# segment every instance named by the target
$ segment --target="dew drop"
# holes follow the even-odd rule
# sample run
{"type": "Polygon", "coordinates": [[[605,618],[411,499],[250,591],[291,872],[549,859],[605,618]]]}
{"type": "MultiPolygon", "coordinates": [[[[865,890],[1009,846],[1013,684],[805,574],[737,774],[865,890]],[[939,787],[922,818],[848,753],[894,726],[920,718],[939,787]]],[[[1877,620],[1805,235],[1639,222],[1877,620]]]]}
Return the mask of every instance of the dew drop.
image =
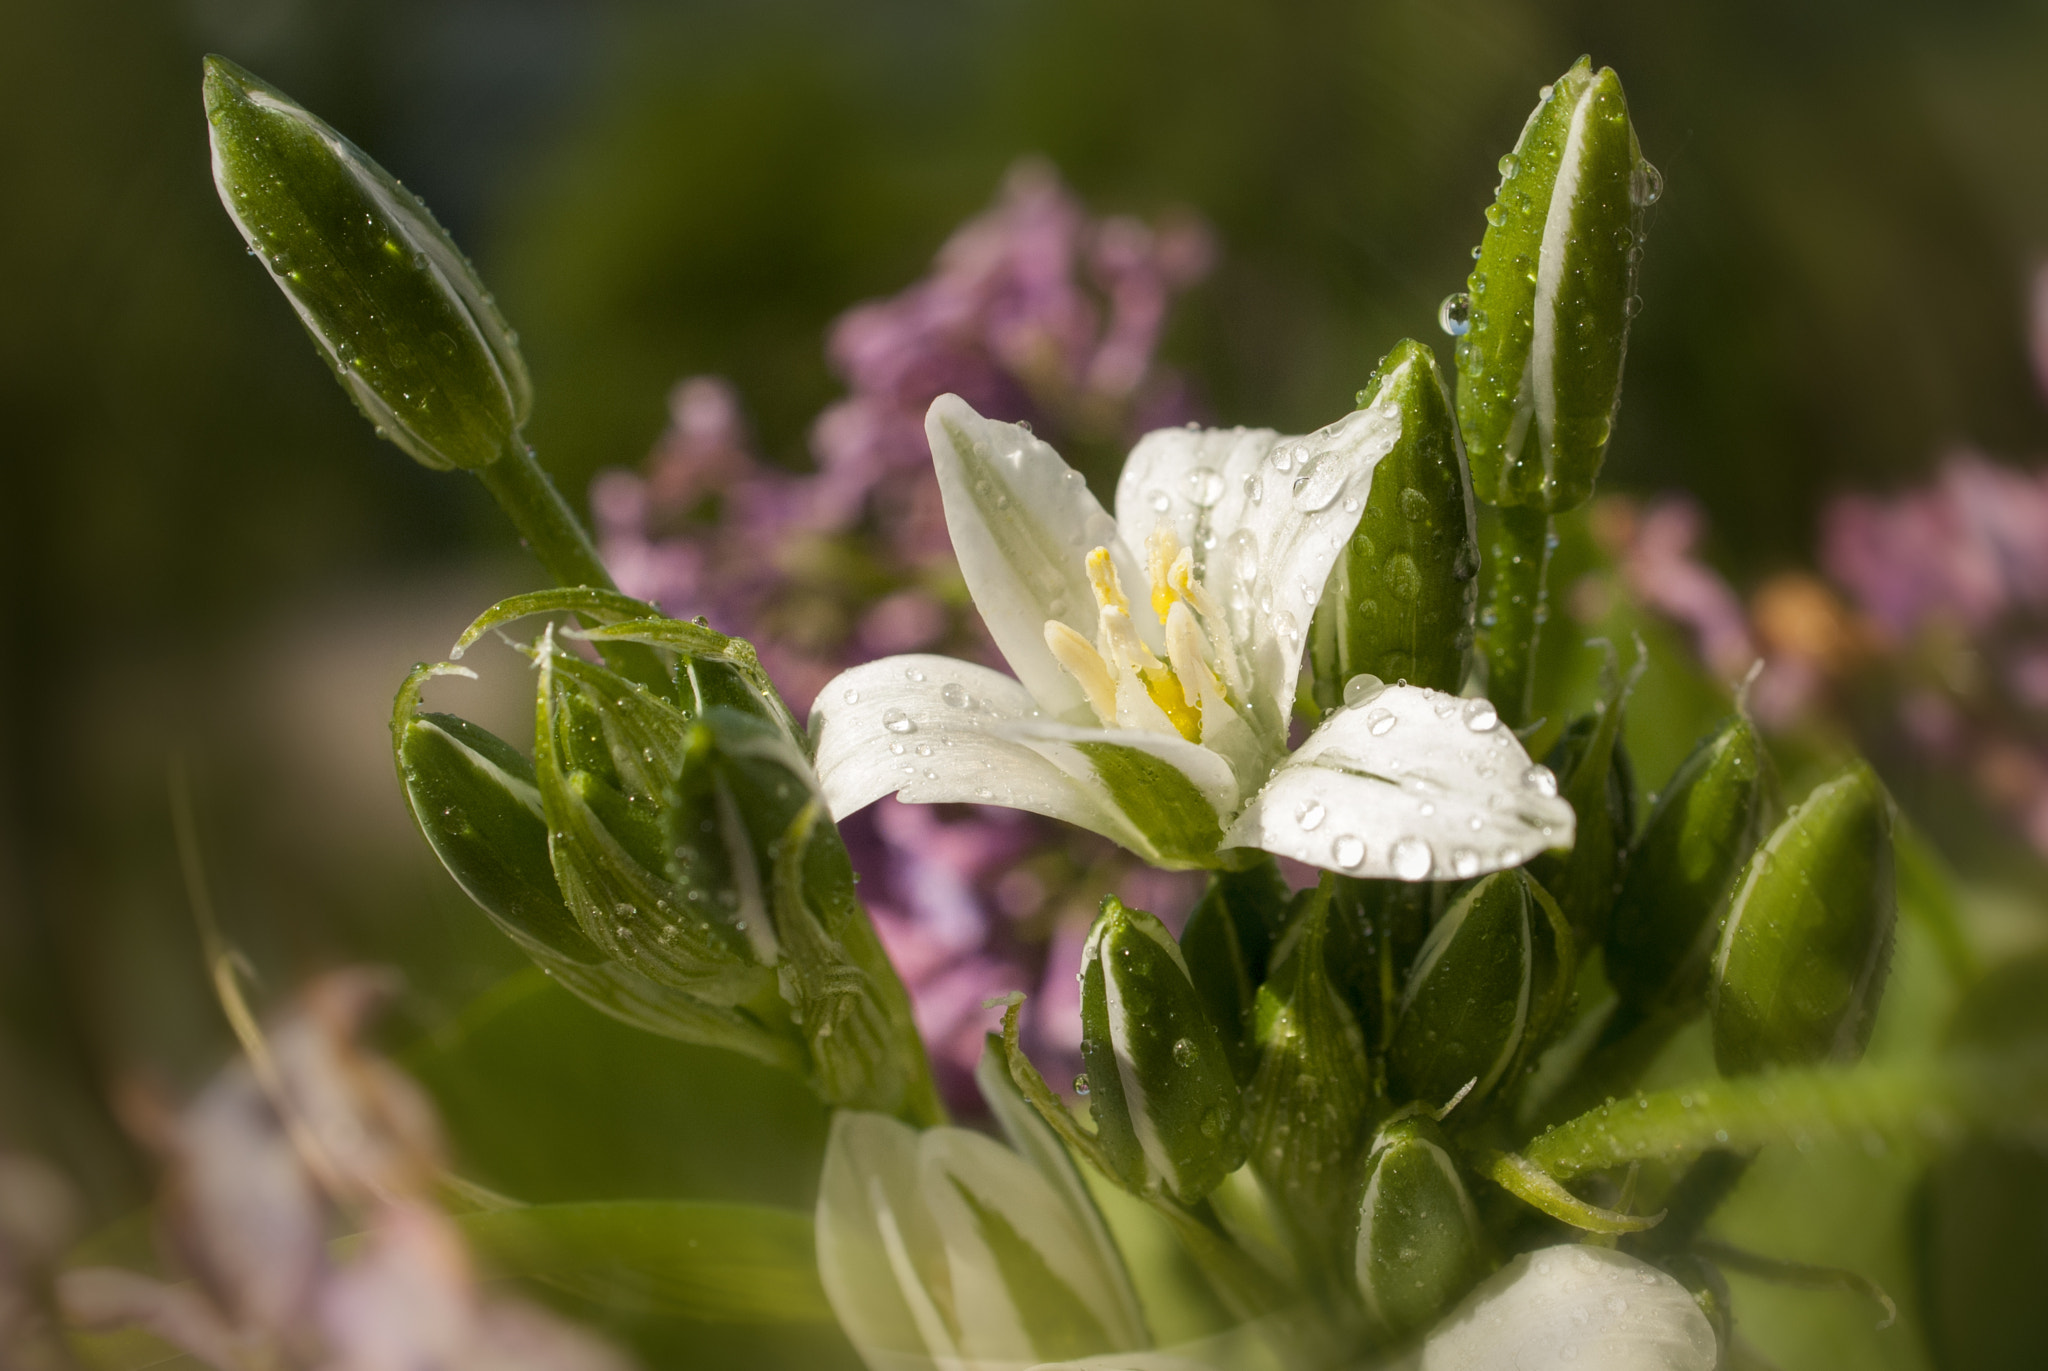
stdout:
{"type": "Polygon", "coordinates": [[[913,683],[922,683],[927,679],[926,674],[923,670],[915,667],[906,668],[905,674],[906,678],[913,683]]]}
{"type": "Polygon", "coordinates": [[[1643,161],[1636,164],[1631,173],[1629,191],[1631,201],[1635,206],[1645,208],[1658,202],[1663,192],[1663,178],[1661,172],[1649,162],[1643,161]]]}
{"type": "Polygon", "coordinates": [[[1454,875],[1459,878],[1467,878],[1476,874],[1479,866],[1479,856],[1475,850],[1464,847],[1453,848],[1451,855],[1451,866],[1454,875]]]}
{"type": "Polygon", "coordinates": [[[843,693],[843,699],[846,704],[851,705],[858,703],[859,698],[859,694],[856,689],[848,688],[843,693]]]}
{"type": "Polygon", "coordinates": [[[1511,153],[1503,156],[1499,159],[1498,166],[1499,173],[1503,179],[1513,177],[1519,169],[1519,159],[1511,153]]]}
{"type": "Polygon", "coordinates": [[[906,734],[915,730],[916,725],[902,709],[890,708],[883,716],[883,726],[892,733],[906,734]]]}
{"type": "Polygon", "coordinates": [[[1295,457],[1295,450],[1291,445],[1282,444],[1273,449],[1271,455],[1271,461],[1276,470],[1284,474],[1292,470],[1295,457]]]}
{"type": "Polygon", "coordinates": [[[1362,839],[1352,834],[1344,834],[1334,839],[1331,849],[1332,858],[1340,868],[1347,870],[1354,869],[1364,861],[1366,846],[1362,839]]]}
{"type": "MultiPolygon", "coordinates": [[[[1445,297],[1439,306],[1438,321],[1443,333],[1455,338],[1464,336],[1470,329],[1471,299],[1465,292],[1455,292],[1445,297]]],[[[1489,208],[1487,216],[1490,223],[1495,222],[1496,208],[1489,208]]]]}
{"type": "Polygon", "coordinates": [[[1172,1054],[1176,1063],[1184,1068],[1193,1066],[1197,1059],[1197,1048],[1191,1038],[1183,1037],[1175,1041],[1172,1048],[1172,1054]]]}
{"type": "Polygon", "coordinates": [[[1379,677],[1370,673],[1360,673],[1347,680],[1343,688],[1343,704],[1347,707],[1353,707],[1370,701],[1386,689],[1386,683],[1379,677]]]}
{"type": "Polygon", "coordinates": [[[1434,857],[1428,842],[1416,837],[1405,837],[1395,843],[1390,854],[1392,870],[1397,879],[1414,882],[1428,877],[1434,865],[1434,857]]]}
{"type": "Polygon", "coordinates": [[[1382,707],[1377,707],[1368,712],[1366,718],[1367,730],[1374,737],[1383,736],[1393,729],[1398,721],[1398,717],[1391,711],[1382,707]]]}
{"type": "Polygon", "coordinates": [[[1209,467],[1196,467],[1187,472],[1183,481],[1186,497],[1198,508],[1207,508],[1215,504],[1224,491],[1224,480],[1220,473],[1209,467]]]}
{"type": "Polygon", "coordinates": [[[1252,473],[1245,476],[1243,482],[1243,489],[1247,499],[1255,506],[1261,504],[1263,499],[1263,481],[1257,473],[1252,473]]]}
{"type": "Polygon", "coordinates": [[[1465,704],[1462,711],[1465,726],[1474,733],[1485,733],[1496,729],[1500,721],[1497,709],[1488,701],[1482,698],[1475,698],[1465,704]]]}
{"type": "Polygon", "coordinates": [[[1303,830],[1312,831],[1323,822],[1325,815],[1325,806],[1319,801],[1311,798],[1300,803],[1296,808],[1295,818],[1303,830]]]}
{"type": "Polygon", "coordinates": [[[1148,503],[1155,513],[1165,514],[1171,508],[1171,498],[1165,491],[1155,489],[1148,493],[1147,498],[1148,503]]]}
{"type": "Polygon", "coordinates": [[[949,707],[964,708],[970,703],[968,692],[958,682],[948,682],[941,688],[940,697],[949,707]]]}
{"type": "Polygon", "coordinates": [[[1523,774],[1522,781],[1525,787],[1546,798],[1554,798],[1558,793],[1558,783],[1555,775],[1547,766],[1536,764],[1529,767],[1523,774]]]}
{"type": "Polygon", "coordinates": [[[889,750],[892,755],[900,756],[904,754],[905,750],[905,745],[900,742],[892,742],[889,746],[889,750]]]}
{"type": "Polygon", "coordinates": [[[1088,1073],[1080,1073],[1073,1079],[1073,1090],[1076,1095],[1087,1096],[1090,1092],[1091,1087],[1088,1073]]]}
{"type": "Polygon", "coordinates": [[[1284,646],[1291,646],[1298,637],[1298,623],[1291,612],[1282,611],[1274,616],[1274,631],[1284,646]]]}
{"type": "Polygon", "coordinates": [[[1397,499],[1398,508],[1403,516],[1412,522],[1419,522],[1425,519],[1429,512],[1429,502],[1427,496],[1416,487],[1408,487],[1401,490],[1397,499]]]}
{"type": "Polygon", "coordinates": [[[1291,487],[1293,497],[1302,510],[1311,513],[1319,512],[1334,502],[1344,486],[1345,469],[1341,462],[1320,456],[1305,459],[1291,487]]]}
{"type": "Polygon", "coordinates": [[[917,754],[921,757],[930,757],[933,753],[933,747],[928,743],[919,743],[916,748],[917,754]]]}

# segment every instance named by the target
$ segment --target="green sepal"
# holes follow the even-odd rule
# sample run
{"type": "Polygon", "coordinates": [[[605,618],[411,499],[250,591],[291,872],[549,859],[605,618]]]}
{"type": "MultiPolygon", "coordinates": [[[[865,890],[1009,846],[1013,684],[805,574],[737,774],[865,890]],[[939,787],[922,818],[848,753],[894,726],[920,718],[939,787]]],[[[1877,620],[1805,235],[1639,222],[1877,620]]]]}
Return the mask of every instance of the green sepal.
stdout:
{"type": "Polygon", "coordinates": [[[1656,1012],[1687,1013],[1703,1001],[1720,919],[1744,863],[1777,816],[1776,771],[1751,720],[1737,713],[1704,738],[1672,776],[1633,843],[1609,922],[1605,948],[1605,969],[1626,1011],[1637,1018],[1656,1012]]]}
{"type": "Polygon", "coordinates": [[[1251,1161],[1278,1203],[1315,1267],[1337,1256],[1341,1232],[1347,1229],[1351,1182],[1372,1096],[1372,1074],[1364,1038],[1350,1009],[1330,977],[1326,956],[1332,877],[1327,877],[1307,899],[1273,955],[1273,970],[1257,996],[1256,1031],[1262,1055],[1247,1094],[1247,1127],[1251,1161]]]}
{"type": "Polygon", "coordinates": [[[1730,905],[1715,959],[1710,1008],[1717,1065],[1726,1074],[1857,1058],[1868,1040],[1886,977],[1896,916],[1891,800],[1867,764],[1859,761],[1817,788],[1785,818],[1750,858],[1730,905]]]}
{"type": "Polygon", "coordinates": [[[1359,1205],[1354,1270],[1358,1291],[1377,1333],[1389,1342],[1400,1342],[1430,1326],[1487,1272],[1486,1243],[1480,1221],[1458,1165],[1439,1128],[1425,1116],[1415,1115],[1389,1122],[1379,1130],[1368,1153],[1359,1205]]]}
{"type": "Polygon", "coordinates": [[[204,93],[216,186],[229,216],[290,302],[340,382],[378,431],[430,469],[481,468],[496,462],[513,446],[531,408],[531,385],[514,336],[473,270],[421,201],[347,140],[273,87],[220,56],[205,58],[204,93]]]}
{"type": "Polygon", "coordinates": [[[1538,997],[1538,910],[1529,880],[1519,869],[1495,873],[1466,888],[1432,929],[1410,971],[1387,1059],[1389,1086],[1394,1098],[1438,1110],[1463,1095],[1475,1106],[1499,1084],[1520,1053],[1538,997]]]}
{"type": "Polygon", "coordinates": [[[1263,854],[1242,871],[1215,871],[1184,927],[1179,946],[1195,993],[1221,1035],[1240,1086],[1249,1082],[1260,1055],[1254,1031],[1256,992],[1266,976],[1272,944],[1284,928],[1291,893],[1274,860],[1263,854]]]}
{"type": "Polygon", "coordinates": [[[1402,416],[1400,436],[1374,469],[1369,494],[1352,537],[1335,564],[1310,628],[1311,693],[1325,713],[1341,707],[1346,683],[1360,674],[1455,693],[1463,682],[1473,635],[1479,561],[1473,499],[1462,444],[1433,351],[1408,339],[1389,352],[1358,401],[1360,409],[1389,400],[1402,416]]]}
{"type": "Polygon", "coordinates": [[[1092,1086],[1091,1110],[1102,1147],[1126,1185],[1140,1191],[1160,1186],[1186,1205],[1201,1200],[1246,1159],[1240,1128],[1240,1095],[1225,1040],[1209,1015],[1170,932],[1152,914],[1128,909],[1109,896],[1084,948],[1081,986],[1082,1052],[1092,1086]]]}
{"type": "Polygon", "coordinates": [[[1659,177],[1641,157],[1618,76],[1583,58],[1544,92],[1510,155],[1501,160],[1502,175],[1468,287],[1467,330],[1457,343],[1457,410],[1478,498],[1499,506],[1531,506],[1553,513],[1575,508],[1590,496],[1604,458],[1618,401],[1642,232],[1642,208],[1654,198],[1659,177]]]}
{"type": "Polygon", "coordinates": [[[1143,749],[1104,741],[1083,741],[1072,745],[1088,760],[1118,811],[1131,827],[1128,844],[1154,865],[1171,870],[1218,866],[1217,848],[1224,834],[1216,810],[1194,783],[1173,765],[1143,749]]]}
{"type": "Polygon", "coordinates": [[[1591,713],[1574,720],[1547,755],[1545,763],[1555,777],[1559,792],[1571,803],[1577,819],[1576,843],[1568,853],[1546,852],[1530,864],[1530,871],[1558,901],[1581,947],[1601,945],[1634,828],[1634,780],[1621,732],[1628,701],[1647,664],[1647,654],[1638,642],[1636,662],[1625,675],[1618,669],[1612,645],[1599,644],[1609,656],[1602,672],[1601,696],[1591,713]]]}

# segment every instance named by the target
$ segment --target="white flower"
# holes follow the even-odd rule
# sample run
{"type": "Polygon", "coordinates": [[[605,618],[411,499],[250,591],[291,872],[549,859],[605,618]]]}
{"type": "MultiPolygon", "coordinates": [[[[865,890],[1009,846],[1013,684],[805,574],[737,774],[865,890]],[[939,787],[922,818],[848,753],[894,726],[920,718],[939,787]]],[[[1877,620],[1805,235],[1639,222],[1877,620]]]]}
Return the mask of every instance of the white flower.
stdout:
{"type": "Polygon", "coordinates": [[[1073,469],[1025,427],[986,420],[951,394],[933,403],[926,422],[952,539],[969,591],[1016,679],[969,663],[928,655],[885,658],[842,673],[812,706],[818,771],[836,819],[892,791],[907,802],[989,802],[1050,815],[1106,835],[1161,867],[1217,866],[1224,848],[1257,848],[1351,875],[1410,880],[1459,878],[1512,866],[1574,839],[1574,814],[1486,701],[1358,677],[1346,700],[1292,755],[1286,745],[1307,629],[1337,555],[1355,531],[1375,467],[1400,435],[1399,411],[1379,403],[1301,439],[1264,430],[1161,430],[1143,438],[1122,471],[1112,520],[1073,469]]]}
{"type": "Polygon", "coordinates": [[[948,1126],[919,1132],[885,1115],[841,1110],[832,1121],[814,1226],[821,1280],[840,1325],[872,1371],[995,1371],[1145,1348],[1150,1341],[1119,1255],[1068,1164],[1051,1174],[986,1135],[948,1126]]]}
{"type": "Polygon", "coordinates": [[[1718,1345],[1712,1327],[1688,1292],[1669,1275],[1617,1250],[1581,1245],[1563,1245],[1520,1255],[1477,1287],[1426,1339],[1420,1356],[1420,1371],[1681,1371],[1714,1371],[1718,1345]]]}

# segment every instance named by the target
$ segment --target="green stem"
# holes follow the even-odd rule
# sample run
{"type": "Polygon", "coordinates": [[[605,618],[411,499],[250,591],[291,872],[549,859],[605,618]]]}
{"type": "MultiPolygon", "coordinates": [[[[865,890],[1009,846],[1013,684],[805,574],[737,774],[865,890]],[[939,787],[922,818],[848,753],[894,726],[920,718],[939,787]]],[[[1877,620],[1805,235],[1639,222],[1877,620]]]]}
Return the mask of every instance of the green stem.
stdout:
{"type": "Polygon", "coordinates": [[[1490,549],[1491,595],[1484,616],[1484,649],[1488,670],[1488,697],[1507,724],[1518,728],[1527,722],[1532,709],[1533,665],[1540,628],[1546,616],[1546,583],[1551,551],[1552,519],[1545,511],[1531,506],[1499,507],[1490,549]]]}
{"type": "Polygon", "coordinates": [[[503,458],[474,472],[511,520],[526,545],[559,585],[616,589],[586,531],[527,446],[517,440],[503,458]]]}

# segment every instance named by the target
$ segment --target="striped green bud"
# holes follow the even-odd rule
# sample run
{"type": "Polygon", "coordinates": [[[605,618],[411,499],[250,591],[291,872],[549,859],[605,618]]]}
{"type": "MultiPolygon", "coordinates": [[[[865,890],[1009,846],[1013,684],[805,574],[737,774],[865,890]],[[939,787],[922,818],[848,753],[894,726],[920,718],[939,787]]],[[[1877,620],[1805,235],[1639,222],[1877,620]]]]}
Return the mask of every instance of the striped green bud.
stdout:
{"type": "Polygon", "coordinates": [[[1528,878],[1518,869],[1491,874],[1464,890],[1430,932],[1409,974],[1388,1058],[1389,1083],[1396,1099],[1439,1108],[1470,1087],[1470,1103],[1478,1103],[1499,1083],[1520,1052],[1539,990],[1538,911],[1528,878]]]}
{"type": "Polygon", "coordinates": [[[1742,867],[1773,820],[1776,806],[1775,771],[1752,722],[1738,713],[1705,738],[1671,777],[1633,845],[1609,924],[1605,948],[1607,973],[1626,1008],[1639,1016],[1657,1010],[1690,1010],[1703,999],[1720,918],[1742,867]]]}
{"type": "Polygon", "coordinates": [[[1462,685],[1473,635],[1479,559],[1471,485],[1449,398],[1432,350],[1410,339],[1397,345],[1381,363],[1371,384],[1357,396],[1361,410],[1390,399],[1401,417],[1400,437],[1375,468],[1365,507],[1345,552],[1337,560],[1311,625],[1312,693],[1325,712],[1342,706],[1346,683],[1361,674],[1456,693],[1462,685]]]}
{"type": "Polygon", "coordinates": [[[1365,1113],[1371,1097],[1371,1068],[1360,1027],[1330,974],[1327,958],[1330,893],[1335,878],[1327,877],[1303,907],[1274,953],[1272,974],[1258,993],[1256,1027],[1261,1056],[1247,1099],[1251,1160],[1307,1252],[1334,1256],[1338,1251],[1365,1113]]]}
{"type": "Polygon", "coordinates": [[[531,386],[513,334],[474,271],[421,201],[346,139],[282,93],[222,57],[205,60],[204,91],[215,183],[229,216],[285,295],[348,393],[380,433],[430,469],[479,468],[495,462],[514,444],[531,407],[531,386]]]}
{"type": "Polygon", "coordinates": [[[1868,1041],[1886,975],[1896,915],[1891,802],[1869,765],[1859,761],[1819,787],[1787,816],[1753,854],[1737,886],[1716,953],[1710,1007],[1717,1064],[1726,1074],[1855,1059],[1868,1041]]]}
{"type": "Polygon", "coordinates": [[[1186,922],[1179,946],[1195,992],[1222,1037],[1240,1085],[1248,1081],[1258,1061],[1255,1031],[1255,996],[1266,976],[1271,945],[1285,925],[1291,893],[1272,858],[1262,855],[1245,870],[1212,872],[1207,888],[1186,922]]]}
{"type": "Polygon", "coordinates": [[[1478,1216],[1458,1168],[1438,1127],[1425,1116],[1411,1116],[1385,1125],[1376,1136],[1367,1157],[1360,1200],[1354,1265],[1357,1287],[1367,1313],[1383,1339],[1399,1342],[1431,1325],[1486,1273],[1483,1236],[1478,1216]]]}
{"type": "Polygon", "coordinates": [[[1126,1184],[1139,1191],[1162,1189],[1186,1203],[1199,1201],[1245,1160],[1240,1127],[1240,1095],[1226,1043],[1193,985],[1180,948],[1162,923],[1148,913],[1129,909],[1109,896],[1084,948],[1082,968],[1082,1051],[1091,1084],[1090,1104],[1101,1146],[1126,1184]]]}
{"type": "Polygon", "coordinates": [[[1619,396],[1628,329],[1633,313],[1644,211],[1661,190],[1661,177],[1641,156],[1618,76],[1583,58],[1544,93],[1511,153],[1500,161],[1502,176],[1466,294],[1445,301],[1444,322],[1459,337],[1457,410],[1479,499],[1501,506],[1530,506],[1557,513],[1587,500],[1603,461],[1619,396]]]}
{"type": "Polygon", "coordinates": [[[1450,887],[1444,884],[1338,877],[1332,897],[1327,958],[1333,977],[1358,1019],[1369,1044],[1380,1050],[1390,1041],[1402,987],[1450,887]]]}

